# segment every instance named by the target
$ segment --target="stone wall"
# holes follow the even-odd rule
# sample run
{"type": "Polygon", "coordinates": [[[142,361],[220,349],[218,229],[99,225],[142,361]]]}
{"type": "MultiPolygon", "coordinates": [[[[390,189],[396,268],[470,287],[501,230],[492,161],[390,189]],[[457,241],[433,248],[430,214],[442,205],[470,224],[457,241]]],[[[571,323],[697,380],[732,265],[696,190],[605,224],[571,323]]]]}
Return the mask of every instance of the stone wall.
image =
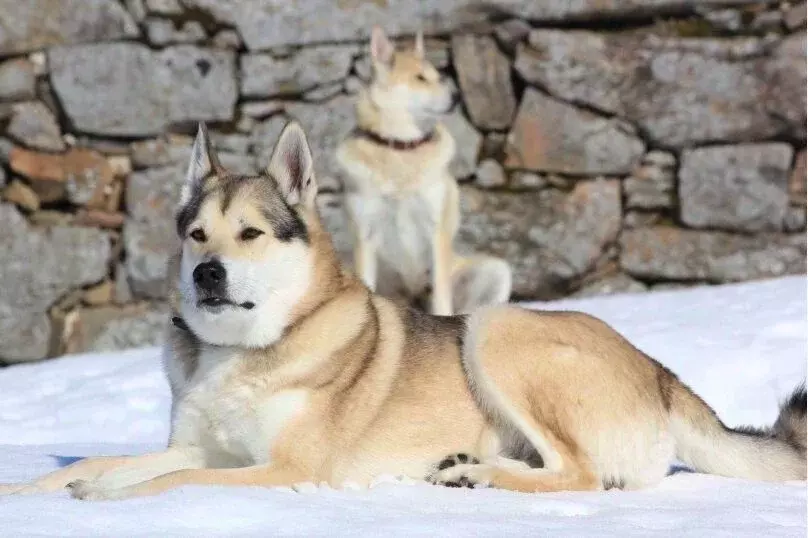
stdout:
{"type": "Polygon", "coordinates": [[[297,117],[308,130],[316,155],[323,213],[343,255],[349,251],[332,152],[352,124],[352,97],[370,72],[365,43],[371,23],[382,23],[391,34],[406,36],[418,28],[426,29],[428,57],[462,90],[463,102],[446,120],[460,147],[452,172],[462,181],[463,222],[459,245],[503,255],[515,268],[515,298],[548,298],[745,280],[806,271],[806,128],[805,4],[732,0],[512,0],[482,3],[465,0],[124,0],[0,0],[0,362],[14,363],[83,350],[104,350],[158,342],[163,321],[166,257],[174,242],[172,214],[196,121],[206,120],[226,166],[247,172],[262,167],[286,117],[297,117]]]}

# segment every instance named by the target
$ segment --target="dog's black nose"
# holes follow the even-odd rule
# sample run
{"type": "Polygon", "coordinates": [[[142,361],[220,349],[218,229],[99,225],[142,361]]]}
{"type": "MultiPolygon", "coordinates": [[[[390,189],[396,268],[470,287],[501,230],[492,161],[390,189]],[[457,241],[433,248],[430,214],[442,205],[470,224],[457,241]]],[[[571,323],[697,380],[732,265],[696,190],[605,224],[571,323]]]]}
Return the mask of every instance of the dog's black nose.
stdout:
{"type": "Polygon", "coordinates": [[[194,282],[202,289],[209,291],[220,289],[224,284],[226,277],[226,271],[224,266],[217,260],[213,260],[207,262],[201,263],[195,268],[193,274],[194,282]]]}

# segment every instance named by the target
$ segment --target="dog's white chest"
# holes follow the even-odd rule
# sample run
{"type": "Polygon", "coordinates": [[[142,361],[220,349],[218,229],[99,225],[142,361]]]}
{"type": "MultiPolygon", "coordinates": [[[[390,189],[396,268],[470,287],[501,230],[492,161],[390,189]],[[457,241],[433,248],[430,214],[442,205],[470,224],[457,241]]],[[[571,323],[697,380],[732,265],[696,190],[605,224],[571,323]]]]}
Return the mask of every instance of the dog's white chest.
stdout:
{"type": "Polygon", "coordinates": [[[175,438],[179,435],[189,437],[188,441],[220,454],[229,456],[245,464],[260,464],[270,461],[273,445],[286,426],[305,408],[308,397],[307,390],[291,389],[270,393],[266,389],[240,377],[234,371],[235,365],[230,361],[205,368],[203,363],[211,361],[209,356],[200,361],[200,371],[194,377],[179,404],[175,420],[175,438]]]}

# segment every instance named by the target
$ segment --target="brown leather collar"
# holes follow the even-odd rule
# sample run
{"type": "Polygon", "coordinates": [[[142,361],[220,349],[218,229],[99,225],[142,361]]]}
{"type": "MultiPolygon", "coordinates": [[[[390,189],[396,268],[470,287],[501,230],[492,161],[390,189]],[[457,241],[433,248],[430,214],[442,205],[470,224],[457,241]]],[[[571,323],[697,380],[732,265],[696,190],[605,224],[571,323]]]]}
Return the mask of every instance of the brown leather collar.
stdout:
{"type": "Polygon", "coordinates": [[[427,133],[421,138],[413,140],[404,140],[392,139],[383,137],[376,133],[365,129],[357,128],[354,132],[356,136],[364,138],[376,144],[399,150],[411,150],[416,149],[424,144],[429,142],[435,138],[435,132],[434,130],[427,133]]]}

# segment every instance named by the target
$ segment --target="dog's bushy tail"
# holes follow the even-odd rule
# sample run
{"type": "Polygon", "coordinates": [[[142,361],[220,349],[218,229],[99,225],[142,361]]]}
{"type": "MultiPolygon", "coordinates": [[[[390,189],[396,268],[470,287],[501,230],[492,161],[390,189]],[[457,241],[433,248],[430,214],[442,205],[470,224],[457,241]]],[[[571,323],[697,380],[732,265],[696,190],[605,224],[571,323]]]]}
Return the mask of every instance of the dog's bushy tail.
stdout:
{"type": "Polygon", "coordinates": [[[677,447],[677,457],[698,471],[733,477],[771,481],[806,480],[806,384],[801,384],[781,406],[778,418],[771,427],[763,428],[750,427],[730,428],[723,424],[712,409],[686,386],[680,383],[671,393],[671,424],[677,447]]]}

